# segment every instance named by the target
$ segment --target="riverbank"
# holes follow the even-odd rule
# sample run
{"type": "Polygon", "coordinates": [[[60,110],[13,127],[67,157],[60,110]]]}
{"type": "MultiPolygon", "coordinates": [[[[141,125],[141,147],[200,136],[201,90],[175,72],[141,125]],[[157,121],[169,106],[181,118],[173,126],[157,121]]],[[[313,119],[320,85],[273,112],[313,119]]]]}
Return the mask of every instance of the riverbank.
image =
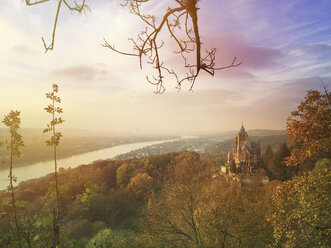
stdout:
{"type": "MultiPolygon", "coordinates": [[[[87,164],[100,159],[104,160],[113,158],[118,155],[142,148],[148,146],[156,145],[157,144],[179,140],[180,139],[173,139],[171,140],[162,140],[143,142],[139,142],[127,144],[118,145],[108,148],[73,156],[66,158],[58,160],[58,167],[61,168],[61,167],[65,169],[78,167],[83,164],[87,164]]],[[[51,159],[51,161],[41,162],[36,163],[22,167],[14,168],[14,174],[17,178],[16,186],[23,181],[45,176],[54,171],[54,163],[51,159]]],[[[8,184],[8,177],[9,169],[5,169],[0,171],[0,191],[6,188],[8,184]]]]}
{"type": "MultiPolygon", "coordinates": [[[[178,138],[178,136],[164,137],[161,136],[157,137],[119,137],[82,135],[68,135],[62,139],[57,151],[58,154],[57,159],[63,159],[82,154],[112,147],[117,145],[160,140],[166,140],[178,138]]],[[[35,132],[31,133],[23,132],[23,138],[25,146],[20,149],[21,153],[20,159],[14,158],[14,164],[15,168],[27,166],[35,163],[51,161],[53,157],[52,147],[46,146],[45,141],[48,137],[35,132]]],[[[0,171],[9,168],[9,153],[3,146],[0,150],[0,160],[5,162],[4,166],[0,166],[0,171]]],[[[9,137],[1,136],[0,141],[8,140],[9,137]]]]}

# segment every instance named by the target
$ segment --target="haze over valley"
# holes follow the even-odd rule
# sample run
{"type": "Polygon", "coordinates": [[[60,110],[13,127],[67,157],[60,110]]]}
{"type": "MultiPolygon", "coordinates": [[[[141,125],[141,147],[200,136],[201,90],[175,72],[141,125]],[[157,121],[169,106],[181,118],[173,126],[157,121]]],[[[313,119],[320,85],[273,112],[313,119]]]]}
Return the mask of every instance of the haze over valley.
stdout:
{"type": "Polygon", "coordinates": [[[136,0],[0,0],[0,248],[9,248],[258,248],[331,247],[331,186],[331,0],[136,0]]]}

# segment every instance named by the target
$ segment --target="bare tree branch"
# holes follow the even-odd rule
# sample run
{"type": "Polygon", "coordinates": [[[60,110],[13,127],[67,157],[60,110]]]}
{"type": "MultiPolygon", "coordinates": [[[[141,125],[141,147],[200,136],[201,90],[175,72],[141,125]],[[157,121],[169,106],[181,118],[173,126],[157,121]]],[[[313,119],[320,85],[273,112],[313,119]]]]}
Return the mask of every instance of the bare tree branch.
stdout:
{"type": "MultiPolygon", "coordinates": [[[[50,50],[53,50],[55,41],[55,36],[58,19],[62,3],[62,2],[66,5],[69,10],[74,11],[78,11],[76,12],[81,13],[84,11],[89,11],[90,9],[85,3],[86,0],[82,0],[82,4],[78,4],[75,0],[74,3],[74,7],[70,6],[67,1],[68,0],[59,0],[57,7],[57,9],[54,23],[53,27],[52,38],[51,44],[49,45],[46,44],[44,37],[42,37],[42,39],[43,45],[45,49],[45,53],[50,50]]],[[[41,0],[33,2],[32,2],[29,0],[25,0],[26,5],[29,6],[40,4],[44,3],[50,1],[48,0],[41,0]]]]}
{"type": "Polygon", "coordinates": [[[26,5],[31,6],[31,5],[35,5],[46,2],[50,1],[48,0],[43,0],[32,2],[29,1],[31,0],[25,0],[26,4],[26,5]]]}
{"type": "MultiPolygon", "coordinates": [[[[146,64],[150,64],[155,70],[155,75],[146,76],[147,81],[156,87],[155,93],[162,93],[166,90],[163,84],[165,79],[164,74],[165,72],[176,79],[177,84],[176,88],[180,90],[183,83],[186,82],[190,83],[190,91],[192,91],[195,82],[201,71],[204,71],[213,76],[216,71],[232,68],[240,66],[243,62],[237,62],[235,56],[231,64],[223,67],[218,67],[215,65],[216,55],[215,47],[202,53],[202,44],[199,32],[198,17],[198,4],[201,0],[168,0],[177,6],[167,8],[164,14],[159,18],[152,14],[145,14],[142,10],[143,5],[150,2],[150,0],[125,0],[120,6],[128,7],[131,14],[136,15],[145,24],[145,28],[138,34],[136,39],[128,38],[132,43],[132,48],[133,52],[126,52],[116,48],[104,38],[104,42],[102,46],[122,55],[139,57],[139,63],[141,70],[143,65],[143,60],[146,60],[146,64]],[[166,31],[179,49],[174,51],[174,54],[180,55],[184,63],[183,67],[186,71],[185,76],[178,76],[180,74],[164,63],[160,51],[163,47],[165,43],[160,38],[160,34],[162,30],[166,31]],[[196,58],[194,63],[189,63],[192,55],[196,58]]],[[[53,50],[54,46],[57,23],[62,3],[71,11],[76,11],[80,13],[85,10],[90,10],[84,0],[79,5],[75,0],[73,6],[69,5],[68,0],[58,0],[58,4],[53,29],[51,44],[47,46],[43,36],[42,39],[45,51],[53,50]]],[[[36,0],[34,3],[29,0],[25,0],[27,6],[48,2],[50,0],[36,0]]]]}
{"type": "Polygon", "coordinates": [[[326,85],[325,85],[323,80],[319,77],[318,78],[322,84],[323,86],[324,91],[327,97],[329,105],[330,108],[331,106],[331,97],[327,88],[326,85]]]}
{"type": "Polygon", "coordinates": [[[230,65],[222,67],[215,67],[216,49],[213,48],[202,57],[201,47],[202,43],[200,38],[198,22],[198,9],[197,5],[200,0],[172,0],[179,6],[173,7],[168,7],[159,24],[155,23],[157,18],[153,15],[143,14],[141,9],[143,4],[151,0],[127,0],[121,5],[129,7],[131,13],[139,17],[146,25],[145,29],[139,33],[136,40],[130,38],[133,44],[133,50],[138,53],[132,53],[120,51],[114,48],[114,45],[110,45],[105,38],[102,45],[120,54],[139,57],[140,68],[142,65],[143,58],[147,59],[146,63],[151,64],[156,71],[156,75],[147,76],[147,81],[156,87],[155,93],[162,93],[166,90],[163,84],[165,78],[163,74],[165,72],[174,77],[177,83],[176,89],[180,90],[183,83],[187,81],[191,84],[190,91],[192,91],[195,82],[201,71],[205,71],[214,77],[215,71],[241,66],[242,62],[237,62],[235,57],[230,65]],[[184,66],[187,70],[186,76],[180,78],[179,74],[164,64],[159,51],[165,43],[159,39],[159,35],[165,26],[170,36],[175,42],[179,50],[173,52],[180,55],[184,62],[184,66]],[[195,64],[189,64],[187,56],[194,52],[195,56],[195,64]],[[185,31],[183,34],[181,24],[183,23],[185,27],[185,31]],[[184,40],[180,38],[179,34],[187,36],[184,40]]]}

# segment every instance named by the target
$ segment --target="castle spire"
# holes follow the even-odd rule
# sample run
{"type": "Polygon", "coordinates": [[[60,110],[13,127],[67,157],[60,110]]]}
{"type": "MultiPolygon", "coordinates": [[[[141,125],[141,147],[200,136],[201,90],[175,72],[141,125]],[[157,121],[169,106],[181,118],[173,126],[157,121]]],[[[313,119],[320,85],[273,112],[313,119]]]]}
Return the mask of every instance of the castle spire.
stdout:
{"type": "Polygon", "coordinates": [[[241,125],[240,133],[246,132],[245,131],[245,129],[243,125],[243,121],[242,123],[242,127],[241,125]]]}

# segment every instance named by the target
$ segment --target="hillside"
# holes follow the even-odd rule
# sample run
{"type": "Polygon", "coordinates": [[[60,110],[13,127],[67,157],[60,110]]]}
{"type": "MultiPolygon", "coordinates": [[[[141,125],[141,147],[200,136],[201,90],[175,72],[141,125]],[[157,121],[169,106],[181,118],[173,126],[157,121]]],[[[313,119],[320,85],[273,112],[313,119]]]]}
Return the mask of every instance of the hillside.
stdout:
{"type": "MultiPolygon", "coordinates": [[[[68,239],[63,241],[68,245],[74,244],[78,247],[84,247],[89,239],[102,230],[109,228],[117,235],[117,247],[155,247],[152,240],[145,239],[149,229],[143,226],[147,224],[151,228],[158,228],[160,224],[153,224],[152,206],[157,207],[156,203],[160,197],[165,197],[165,193],[172,187],[182,186],[203,189],[202,185],[209,187],[220,184],[224,187],[229,187],[221,177],[212,179],[216,169],[211,161],[201,159],[197,153],[191,152],[184,152],[180,153],[172,153],[136,159],[109,161],[100,161],[87,165],[82,165],[74,169],[63,171],[59,174],[59,182],[61,186],[61,227],[67,231],[68,239]]],[[[55,202],[55,197],[53,187],[55,178],[51,174],[45,177],[21,183],[16,190],[15,194],[17,202],[27,202],[19,207],[19,215],[26,216],[24,220],[26,228],[25,232],[32,237],[39,236],[30,242],[43,246],[43,240],[49,240],[52,208],[55,202]],[[34,222],[43,224],[33,225],[34,222]]],[[[0,247],[6,246],[6,234],[10,234],[10,227],[6,224],[9,220],[7,215],[3,215],[0,220],[0,247]]],[[[0,212],[5,213],[10,211],[10,205],[2,204],[0,208],[0,212]]],[[[9,196],[7,192],[0,192],[0,199],[4,199],[9,196]]]]}
{"type": "MultiPolygon", "coordinates": [[[[289,142],[288,141],[288,136],[283,134],[283,135],[258,136],[250,136],[251,140],[251,141],[260,142],[261,153],[263,154],[266,150],[269,144],[274,151],[278,149],[281,144],[289,142]]],[[[205,153],[212,156],[226,155],[232,149],[234,140],[233,138],[224,141],[218,142],[211,144],[207,147],[206,148],[205,153]]],[[[249,131],[249,134],[253,133],[254,135],[254,132],[249,131]]],[[[261,133],[260,130],[258,133],[262,134],[261,133]]],[[[267,134],[267,132],[264,133],[267,134]]]]}
{"type": "MultiPolygon", "coordinates": [[[[59,174],[59,182],[61,186],[61,197],[63,224],[66,230],[70,230],[70,238],[78,241],[80,245],[75,247],[82,247],[86,244],[86,240],[90,238],[99,231],[104,228],[109,228],[120,233],[125,233],[126,238],[130,240],[131,235],[139,231],[139,220],[148,201],[148,196],[153,192],[157,193],[163,185],[170,173],[173,167],[185,160],[189,159],[193,162],[200,162],[199,155],[192,153],[171,153],[167,154],[137,159],[109,161],[99,161],[86,165],[82,165],[76,168],[63,171],[59,174]],[[142,177],[139,181],[133,183],[133,178],[138,178],[143,175],[147,178],[142,177]]],[[[20,214],[30,215],[34,213],[45,219],[50,212],[55,201],[55,196],[52,188],[54,184],[54,176],[50,173],[48,176],[20,183],[16,190],[16,197],[17,201],[23,201],[27,202],[27,207],[20,208],[20,214]]],[[[9,219],[0,215],[0,236],[5,237],[5,234],[10,234],[9,226],[5,224],[9,219]]],[[[40,236],[47,235],[47,228],[40,227],[36,232],[40,232],[40,236]]],[[[6,204],[0,204],[0,214],[4,211],[10,211],[6,204]]],[[[0,200],[9,196],[7,192],[0,191],[0,200]]],[[[4,241],[0,238],[0,247],[3,247],[4,241]]],[[[128,241],[128,245],[132,241],[128,241]]]]}
{"type": "MultiPolygon", "coordinates": [[[[219,174],[214,160],[207,157],[200,157],[196,152],[179,152],[126,160],[98,161],[59,173],[61,217],[60,221],[61,235],[61,243],[63,247],[100,247],[94,245],[96,240],[113,248],[158,247],[197,247],[198,242],[205,247],[222,247],[222,240],[227,236],[227,247],[268,247],[273,245],[273,227],[270,221],[279,221],[273,217],[275,213],[273,197],[276,189],[285,184],[277,180],[263,186],[258,176],[250,185],[241,186],[229,175],[219,174]],[[195,241],[195,229],[201,234],[201,240],[195,241]],[[226,231],[219,228],[226,224],[226,231]]],[[[15,195],[20,226],[20,231],[24,236],[24,244],[29,243],[34,248],[50,247],[49,243],[52,239],[53,210],[56,203],[56,197],[54,189],[54,175],[50,174],[45,177],[21,183],[15,190],[15,195]]],[[[10,223],[11,219],[10,191],[1,191],[0,196],[0,247],[10,247],[14,240],[10,223]]],[[[310,175],[314,176],[317,172],[316,180],[323,178],[322,193],[328,188],[326,184],[331,177],[323,165],[310,175]]],[[[321,206],[326,206],[326,199],[321,206]]]]}

